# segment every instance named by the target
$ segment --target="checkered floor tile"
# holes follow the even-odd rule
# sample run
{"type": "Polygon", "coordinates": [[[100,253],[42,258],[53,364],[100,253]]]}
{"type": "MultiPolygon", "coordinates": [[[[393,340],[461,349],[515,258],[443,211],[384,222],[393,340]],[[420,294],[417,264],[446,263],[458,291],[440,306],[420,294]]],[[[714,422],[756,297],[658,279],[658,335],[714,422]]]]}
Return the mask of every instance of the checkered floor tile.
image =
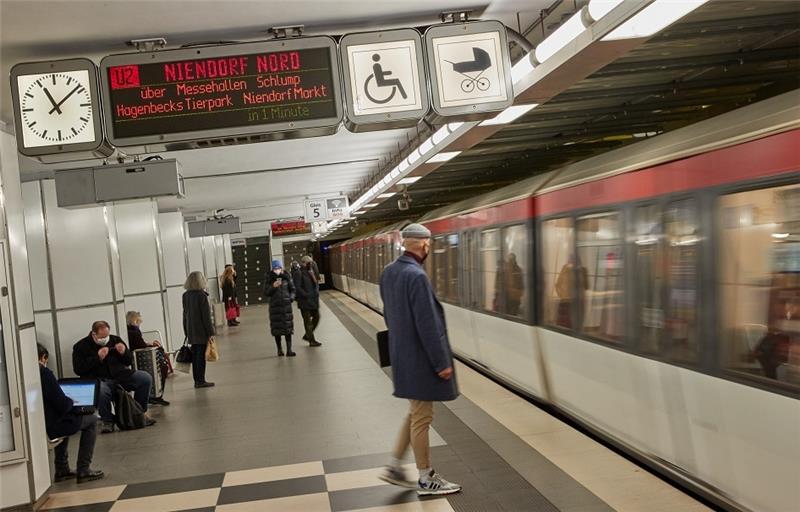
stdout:
{"type": "MultiPolygon", "coordinates": [[[[212,512],[278,511],[329,512],[361,511],[380,512],[453,512],[452,508],[445,497],[421,498],[413,491],[386,484],[377,478],[387,455],[381,454],[260,468],[169,480],[97,488],[50,494],[42,509],[52,512],[164,512],[171,511],[212,512]]],[[[412,463],[405,467],[410,478],[416,475],[416,469],[412,463]]]]}

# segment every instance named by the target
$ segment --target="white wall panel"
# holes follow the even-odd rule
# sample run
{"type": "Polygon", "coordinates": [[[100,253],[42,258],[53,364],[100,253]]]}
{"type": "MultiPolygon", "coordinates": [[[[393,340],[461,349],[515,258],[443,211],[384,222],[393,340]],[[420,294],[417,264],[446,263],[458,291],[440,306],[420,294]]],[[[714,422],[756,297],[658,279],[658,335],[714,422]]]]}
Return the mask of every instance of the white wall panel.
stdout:
{"type": "Polygon", "coordinates": [[[34,311],[43,311],[51,308],[51,301],[49,283],[49,273],[47,262],[45,231],[43,206],[41,200],[41,186],[39,181],[22,183],[22,189],[28,257],[28,265],[30,270],[32,298],[34,311]]]}
{"type": "Polygon", "coordinates": [[[112,302],[111,279],[109,271],[109,259],[107,233],[103,208],[97,207],[70,210],[57,207],[54,180],[46,180],[42,182],[44,188],[48,234],[50,243],[56,307],[61,308],[112,302]]]}
{"type": "Polygon", "coordinates": [[[233,257],[231,241],[231,235],[228,234],[223,236],[224,254],[224,258],[226,263],[233,263],[233,257]]]}
{"type": "Polygon", "coordinates": [[[39,498],[50,488],[50,466],[46,441],[47,437],[44,416],[43,402],[41,392],[41,384],[36,343],[36,333],[34,328],[19,330],[19,341],[22,372],[24,377],[24,395],[28,412],[27,421],[31,442],[29,455],[31,460],[35,499],[39,498]]]}
{"type": "Polygon", "coordinates": [[[169,317],[170,327],[170,336],[168,350],[173,351],[179,348],[183,342],[184,336],[182,320],[183,316],[182,303],[182,298],[184,291],[182,287],[172,287],[167,289],[167,296],[168,308],[170,313],[169,317]]]}
{"type": "MultiPolygon", "coordinates": [[[[167,337],[167,332],[163,316],[162,293],[155,293],[148,295],[139,295],[125,298],[125,311],[138,311],[142,314],[143,320],[141,328],[143,331],[158,330],[163,334],[161,335],[167,337]]],[[[126,334],[123,338],[128,339],[126,334]]]]}
{"type": "Polygon", "coordinates": [[[125,295],[153,292],[160,290],[159,266],[155,228],[155,215],[154,204],[152,200],[131,202],[114,204],[115,217],[119,248],[123,287],[125,295]]]}
{"type": "Polygon", "coordinates": [[[224,270],[225,264],[232,263],[232,261],[226,258],[224,242],[224,238],[223,235],[218,235],[214,237],[215,239],[217,273],[218,277],[224,270]]]}
{"type": "MultiPolygon", "coordinates": [[[[61,355],[63,363],[64,377],[75,376],[72,365],[72,348],[75,343],[89,334],[93,322],[97,320],[105,320],[113,326],[112,333],[120,335],[125,339],[127,338],[126,332],[120,332],[118,326],[115,326],[114,308],[110,305],[87,308],[82,308],[58,312],[57,317],[61,355]]],[[[122,327],[125,327],[123,322],[122,327]]]]}
{"type": "Polygon", "coordinates": [[[189,238],[188,235],[188,230],[185,229],[187,236],[187,240],[186,238],[189,261],[189,272],[196,271],[203,271],[205,274],[202,245],[202,238],[199,237],[195,238],[189,238]]]}
{"type": "Polygon", "coordinates": [[[168,213],[159,213],[158,218],[164,264],[166,287],[174,286],[183,284],[187,275],[186,260],[186,245],[183,229],[183,220],[181,212],[170,212],[168,213]]]}
{"type": "Polygon", "coordinates": [[[216,253],[215,236],[206,236],[202,238],[204,261],[204,272],[207,278],[210,279],[217,275],[216,268],[216,253]]]}
{"type": "Polygon", "coordinates": [[[14,298],[17,320],[20,325],[33,321],[33,309],[30,279],[28,264],[23,205],[18,161],[15,142],[14,138],[4,134],[2,138],[2,162],[0,162],[0,171],[2,175],[3,207],[9,243],[8,248],[9,260],[13,281],[12,293],[14,298]]]}

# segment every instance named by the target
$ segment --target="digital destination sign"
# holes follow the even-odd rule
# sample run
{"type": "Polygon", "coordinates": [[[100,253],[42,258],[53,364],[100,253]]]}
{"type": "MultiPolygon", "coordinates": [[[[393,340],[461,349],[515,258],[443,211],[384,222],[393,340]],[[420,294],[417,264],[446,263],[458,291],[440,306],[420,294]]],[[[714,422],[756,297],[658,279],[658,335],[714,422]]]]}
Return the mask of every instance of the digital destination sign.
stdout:
{"type": "Polygon", "coordinates": [[[197,140],[296,130],[303,136],[302,129],[310,130],[308,135],[320,135],[319,128],[327,128],[333,133],[342,117],[339,85],[338,64],[333,41],[325,36],[304,39],[218,46],[151,53],[108,56],[100,63],[106,101],[104,105],[110,140],[117,145],[137,145],[171,141],[197,140]]]}

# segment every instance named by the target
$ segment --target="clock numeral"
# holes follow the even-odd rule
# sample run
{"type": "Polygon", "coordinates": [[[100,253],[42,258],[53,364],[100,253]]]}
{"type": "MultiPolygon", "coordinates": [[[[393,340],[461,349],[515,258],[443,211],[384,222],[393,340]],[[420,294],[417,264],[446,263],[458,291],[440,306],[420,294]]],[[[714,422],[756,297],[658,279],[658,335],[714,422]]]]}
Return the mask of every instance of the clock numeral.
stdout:
{"type": "Polygon", "coordinates": [[[49,130],[44,130],[41,136],[42,138],[46,138],[47,132],[49,130]]]}
{"type": "Polygon", "coordinates": [[[56,85],[56,75],[52,75],[52,79],[53,85],[56,85]]]}
{"type": "Polygon", "coordinates": [[[74,126],[72,129],[71,127],[71,130],[73,134],[73,135],[77,135],[79,133],[75,130],[74,126]]]}
{"type": "Polygon", "coordinates": [[[91,106],[91,103],[83,103],[79,105],[82,107],[91,106]]]}
{"type": "Polygon", "coordinates": [[[25,96],[32,98],[34,98],[34,96],[33,95],[29,93],[25,93],[25,96]]]}
{"type": "Polygon", "coordinates": [[[26,112],[31,112],[35,110],[32,108],[26,108],[28,109],[24,109],[21,111],[26,112]]]}
{"type": "Polygon", "coordinates": [[[28,125],[29,129],[30,128],[37,124],[37,122],[35,121],[29,124],[28,125]]]}
{"type": "Polygon", "coordinates": [[[83,117],[80,117],[79,119],[84,122],[88,122],[88,119],[83,117]]]}
{"type": "Polygon", "coordinates": [[[59,141],[62,140],[61,130],[58,130],[58,139],[59,141]]]}

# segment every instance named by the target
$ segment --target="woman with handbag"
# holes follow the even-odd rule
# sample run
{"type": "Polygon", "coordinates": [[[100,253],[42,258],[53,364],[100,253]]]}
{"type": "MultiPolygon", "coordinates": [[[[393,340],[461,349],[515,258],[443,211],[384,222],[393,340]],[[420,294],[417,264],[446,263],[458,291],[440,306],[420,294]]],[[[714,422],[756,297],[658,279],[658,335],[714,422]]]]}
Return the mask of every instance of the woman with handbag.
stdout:
{"type": "Polygon", "coordinates": [[[237,326],[241,323],[237,319],[239,315],[239,307],[236,296],[236,274],[233,266],[229,264],[225,268],[219,279],[222,290],[222,301],[226,309],[226,317],[228,326],[237,326]]]}
{"type": "Polygon", "coordinates": [[[215,383],[206,381],[205,377],[206,361],[206,350],[209,343],[214,343],[214,338],[215,333],[210,311],[210,307],[206,290],[207,280],[201,271],[195,271],[190,273],[185,282],[185,292],[182,297],[183,303],[183,325],[187,343],[191,345],[192,359],[192,370],[195,388],[213,387],[215,383]]]}

